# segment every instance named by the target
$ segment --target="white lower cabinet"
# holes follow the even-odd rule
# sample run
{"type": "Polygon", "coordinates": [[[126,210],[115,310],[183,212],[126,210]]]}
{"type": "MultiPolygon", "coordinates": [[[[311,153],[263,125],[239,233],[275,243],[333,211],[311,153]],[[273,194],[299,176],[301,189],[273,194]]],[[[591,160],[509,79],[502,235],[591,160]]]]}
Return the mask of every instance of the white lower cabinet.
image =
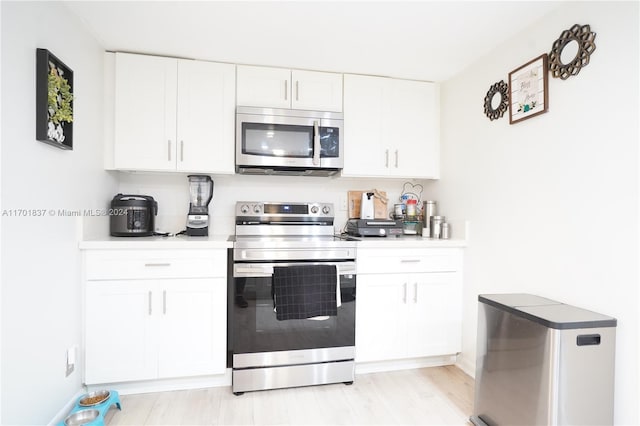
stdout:
{"type": "MultiPolygon", "coordinates": [[[[211,256],[212,264],[220,263],[216,273],[202,272],[203,278],[160,278],[163,274],[157,270],[165,268],[170,271],[173,265],[170,254],[159,256],[153,251],[143,251],[138,258],[121,259],[125,265],[137,262],[151,270],[147,280],[137,272],[130,280],[123,276],[105,279],[96,279],[96,274],[86,270],[86,275],[93,278],[86,281],[85,296],[85,384],[94,384],[218,374],[223,374],[226,367],[226,267],[221,260],[222,256],[211,256]]],[[[113,255],[104,256],[87,252],[87,257],[97,257],[84,264],[98,266],[103,261],[118,265],[113,255]]],[[[190,271],[190,276],[198,272],[190,271]]]]}
{"type": "Polygon", "coordinates": [[[359,250],[358,255],[356,334],[356,362],[384,361],[456,354],[461,349],[462,315],[462,289],[461,252],[457,249],[435,249],[413,250],[405,255],[392,254],[395,250],[359,250]]]}

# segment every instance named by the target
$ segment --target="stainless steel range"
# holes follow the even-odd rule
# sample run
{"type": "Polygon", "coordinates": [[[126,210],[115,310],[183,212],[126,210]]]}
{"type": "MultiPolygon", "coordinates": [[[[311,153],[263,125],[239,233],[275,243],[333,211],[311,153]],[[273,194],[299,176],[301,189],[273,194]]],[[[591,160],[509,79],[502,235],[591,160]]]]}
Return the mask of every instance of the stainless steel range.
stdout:
{"type": "Polygon", "coordinates": [[[233,249],[232,294],[229,307],[230,323],[230,343],[232,355],[232,390],[236,395],[248,391],[343,382],[351,385],[354,379],[356,282],[355,242],[334,237],[334,208],[330,203],[237,202],[236,207],[236,236],[233,249]]]}

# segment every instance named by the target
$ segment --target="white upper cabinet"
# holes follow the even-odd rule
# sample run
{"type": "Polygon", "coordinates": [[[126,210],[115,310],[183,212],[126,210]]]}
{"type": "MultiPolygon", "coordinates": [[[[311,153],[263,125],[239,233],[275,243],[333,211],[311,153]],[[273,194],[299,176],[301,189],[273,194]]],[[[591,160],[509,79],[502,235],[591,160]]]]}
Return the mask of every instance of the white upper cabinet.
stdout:
{"type": "Polygon", "coordinates": [[[268,67],[246,66],[239,66],[237,68],[237,105],[259,107],[342,112],[342,74],[323,72],[295,70],[268,67]]]}
{"type": "Polygon", "coordinates": [[[343,112],[343,81],[342,74],[312,71],[292,70],[292,108],[295,109],[325,111],[339,112],[343,112]]]}
{"type": "Polygon", "coordinates": [[[134,170],[179,171],[230,174],[234,172],[235,65],[121,53],[115,53],[114,152],[113,165],[115,169],[134,170]]]}
{"type": "Polygon", "coordinates": [[[439,87],[434,83],[355,75],[344,75],[345,158],[342,176],[422,178],[435,179],[439,177],[439,87]]]}
{"type": "Polygon", "coordinates": [[[209,62],[178,60],[177,135],[176,170],[228,174],[233,174],[235,170],[234,156],[235,152],[235,65],[209,62]]]}

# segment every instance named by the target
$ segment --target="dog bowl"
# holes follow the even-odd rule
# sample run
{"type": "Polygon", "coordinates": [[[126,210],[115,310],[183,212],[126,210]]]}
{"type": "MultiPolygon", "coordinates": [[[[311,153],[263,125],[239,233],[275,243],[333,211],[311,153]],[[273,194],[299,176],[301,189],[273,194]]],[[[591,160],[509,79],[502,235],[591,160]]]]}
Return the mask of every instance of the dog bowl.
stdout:
{"type": "Polygon", "coordinates": [[[99,390],[101,391],[96,391],[88,393],[81,397],[78,404],[83,407],[89,407],[101,404],[105,401],[110,398],[110,392],[107,390],[99,390]]]}
{"type": "Polygon", "coordinates": [[[75,426],[84,425],[89,423],[95,420],[99,415],[99,411],[95,409],[85,409],[74,412],[65,418],[64,423],[67,426],[75,426]]]}

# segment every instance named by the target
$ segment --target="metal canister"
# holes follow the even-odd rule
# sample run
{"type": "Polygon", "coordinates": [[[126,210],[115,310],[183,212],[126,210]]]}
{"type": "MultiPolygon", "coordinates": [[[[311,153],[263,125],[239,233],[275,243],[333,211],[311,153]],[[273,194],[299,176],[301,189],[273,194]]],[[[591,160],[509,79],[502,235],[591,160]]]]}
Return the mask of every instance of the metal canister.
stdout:
{"type": "Polygon", "coordinates": [[[425,228],[423,235],[431,237],[431,217],[437,215],[437,205],[436,201],[423,201],[423,228],[425,228]]]}
{"type": "Polygon", "coordinates": [[[435,239],[439,239],[441,238],[442,230],[442,224],[445,220],[445,216],[437,216],[437,215],[431,217],[431,237],[435,239]]]}
{"type": "Polygon", "coordinates": [[[395,204],[394,207],[394,219],[402,219],[404,214],[404,204],[395,204]]]}
{"type": "Polygon", "coordinates": [[[448,222],[443,222],[441,225],[441,239],[449,239],[451,234],[451,230],[450,225],[448,222]]]}

